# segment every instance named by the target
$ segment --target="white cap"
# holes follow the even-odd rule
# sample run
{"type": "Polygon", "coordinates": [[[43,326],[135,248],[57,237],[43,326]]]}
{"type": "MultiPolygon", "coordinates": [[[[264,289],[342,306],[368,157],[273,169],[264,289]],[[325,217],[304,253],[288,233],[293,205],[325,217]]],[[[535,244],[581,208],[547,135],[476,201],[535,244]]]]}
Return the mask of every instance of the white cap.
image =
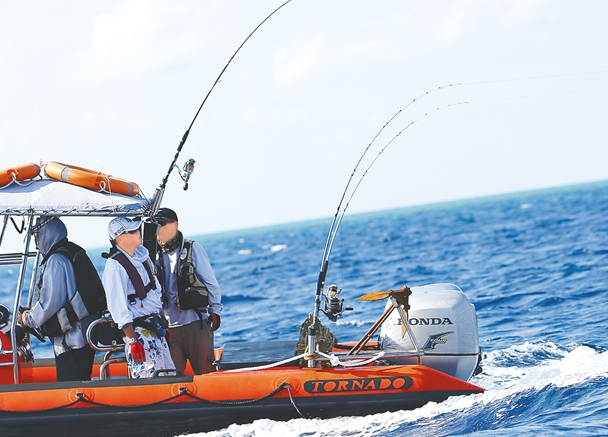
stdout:
{"type": "Polygon", "coordinates": [[[122,234],[128,231],[132,231],[137,229],[141,227],[142,222],[139,218],[135,219],[131,219],[126,217],[117,217],[110,222],[108,226],[108,231],[110,239],[113,240],[122,234]]]}

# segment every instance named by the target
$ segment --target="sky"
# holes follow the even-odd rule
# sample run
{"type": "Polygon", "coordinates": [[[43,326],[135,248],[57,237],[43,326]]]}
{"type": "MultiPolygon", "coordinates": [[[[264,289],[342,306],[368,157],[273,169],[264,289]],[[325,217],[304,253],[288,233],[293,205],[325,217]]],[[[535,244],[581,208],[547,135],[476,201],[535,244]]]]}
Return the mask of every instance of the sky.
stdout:
{"type": "MultiPolygon", "coordinates": [[[[186,192],[176,170],[171,173],[162,205],[178,211],[181,231],[190,236],[333,216],[355,166],[367,148],[350,187],[357,187],[348,208],[351,214],[608,179],[607,148],[608,80],[608,1],[500,0],[405,1],[401,0],[292,0],[262,25],[228,65],[195,122],[177,163],[180,169],[189,157],[198,162],[186,192]]],[[[90,2],[75,1],[5,0],[0,3],[0,168],[31,162],[60,161],[135,181],[150,198],[167,172],[182,137],[222,69],[251,31],[284,2],[280,0],[146,0],[90,2]]],[[[86,245],[106,245],[106,219],[97,225],[70,225],[70,236],[86,245]]]]}

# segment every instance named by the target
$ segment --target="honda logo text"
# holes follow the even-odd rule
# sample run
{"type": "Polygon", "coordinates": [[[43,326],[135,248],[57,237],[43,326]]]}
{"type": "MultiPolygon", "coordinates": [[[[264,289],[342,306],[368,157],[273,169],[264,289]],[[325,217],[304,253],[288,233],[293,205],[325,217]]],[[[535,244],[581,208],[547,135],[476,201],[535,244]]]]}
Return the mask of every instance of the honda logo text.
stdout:
{"type": "Polygon", "coordinates": [[[421,325],[453,325],[453,322],[448,318],[409,318],[408,321],[412,326],[421,325]]]}

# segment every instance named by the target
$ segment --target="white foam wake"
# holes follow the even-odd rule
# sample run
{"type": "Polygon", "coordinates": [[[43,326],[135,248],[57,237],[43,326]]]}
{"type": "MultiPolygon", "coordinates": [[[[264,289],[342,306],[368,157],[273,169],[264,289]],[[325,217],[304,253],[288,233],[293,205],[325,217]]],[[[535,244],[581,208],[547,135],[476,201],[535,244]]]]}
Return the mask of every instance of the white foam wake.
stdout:
{"type": "Polygon", "coordinates": [[[342,417],[324,420],[316,419],[296,419],[286,422],[277,422],[265,419],[242,425],[232,425],[224,430],[214,432],[190,435],[194,437],[267,437],[279,435],[285,437],[343,435],[363,437],[384,435],[402,425],[436,417],[441,415],[482,409],[487,405],[504,402],[524,391],[539,390],[550,385],[558,387],[574,386],[598,377],[608,377],[608,352],[599,353],[586,346],[579,346],[570,351],[562,349],[551,343],[534,344],[526,342],[522,345],[513,346],[504,350],[493,351],[487,354],[482,363],[484,372],[470,382],[485,388],[486,392],[476,395],[453,397],[439,404],[432,402],[416,410],[381,413],[362,417],[342,417]]]}

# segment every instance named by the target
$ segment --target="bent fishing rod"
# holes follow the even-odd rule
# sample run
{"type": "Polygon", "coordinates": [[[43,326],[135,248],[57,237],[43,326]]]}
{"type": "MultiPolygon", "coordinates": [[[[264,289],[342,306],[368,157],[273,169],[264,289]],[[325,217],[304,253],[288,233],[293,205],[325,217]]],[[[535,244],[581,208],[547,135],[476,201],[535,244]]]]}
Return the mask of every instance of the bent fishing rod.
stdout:
{"type": "MultiPolygon", "coordinates": [[[[359,159],[348,181],[329,229],[324,251],[317,283],[317,287],[315,297],[315,304],[312,316],[312,322],[309,326],[308,331],[308,336],[309,352],[315,351],[316,337],[316,322],[320,310],[321,298],[329,265],[329,260],[332,247],[340,225],[353,197],[357,191],[363,179],[368,173],[371,168],[388,147],[406,130],[425,117],[446,108],[468,103],[469,102],[458,102],[439,107],[422,115],[409,123],[396,134],[378,153],[365,170],[348,196],[349,190],[359,167],[362,163],[364,158],[379,135],[402,111],[412,104],[431,92],[426,92],[419,97],[414,99],[390,118],[383,126],[368,145],[359,159]]],[[[437,88],[435,91],[442,89],[459,84],[451,84],[437,88]]],[[[308,367],[314,367],[314,359],[308,360],[308,367]]]]}
{"type": "MultiPolygon", "coordinates": [[[[326,261],[328,261],[334,237],[340,222],[337,219],[351,184],[359,167],[362,163],[366,155],[376,140],[388,125],[401,113],[411,105],[434,92],[448,88],[463,85],[460,83],[454,83],[441,86],[426,92],[415,98],[395,113],[381,128],[372,139],[360,157],[353,170],[347,182],[329,231],[323,255],[323,260],[321,264],[321,271],[328,270],[325,266],[326,261]]],[[[416,120],[401,131],[406,129],[417,120],[416,120]]]]}
{"type": "MultiPolygon", "coordinates": [[[[267,21],[278,11],[292,1],[287,0],[272,12],[254,28],[252,32],[246,37],[230,58],[207,93],[184,134],[178,146],[174,157],[165,176],[162,180],[160,186],[157,188],[153,197],[150,217],[154,216],[161,203],[168,180],[171,173],[176,164],[178,158],[193,126],[198,116],[208,99],[210,95],[220,81],[224,73],[232,62],[241,49],[259,28],[267,21]]],[[[184,164],[183,170],[179,173],[184,183],[184,190],[188,189],[188,181],[194,169],[195,160],[191,158],[184,164]]]]}

